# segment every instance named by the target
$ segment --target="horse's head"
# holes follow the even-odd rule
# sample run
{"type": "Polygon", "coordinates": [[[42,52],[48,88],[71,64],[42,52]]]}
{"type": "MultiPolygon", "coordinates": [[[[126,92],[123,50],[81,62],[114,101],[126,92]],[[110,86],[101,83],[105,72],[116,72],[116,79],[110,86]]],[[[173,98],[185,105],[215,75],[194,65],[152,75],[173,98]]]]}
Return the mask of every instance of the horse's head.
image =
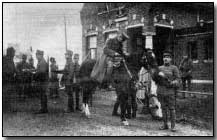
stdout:
{"type": "Polygon", "coordinates": [[[146,51],[144,52],[141,60],[142,66],[148,70],[153,69],[151,68],[156,68],[158,66],[154,52],[150,49],[146,49],[146,51]]]}

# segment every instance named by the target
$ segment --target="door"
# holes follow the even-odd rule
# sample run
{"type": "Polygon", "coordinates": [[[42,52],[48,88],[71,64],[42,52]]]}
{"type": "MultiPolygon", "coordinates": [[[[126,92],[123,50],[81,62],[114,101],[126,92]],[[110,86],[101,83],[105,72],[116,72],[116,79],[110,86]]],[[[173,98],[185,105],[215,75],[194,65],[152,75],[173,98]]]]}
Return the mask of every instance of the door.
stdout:
{"type": "Polygon", "coordinates": [[[172,51],[171,45],[171,41],[172,41],[170,36],[171,34],[171,30],[170,28],[160,27],[156,27],[156,34],[157,35],[153,36],[153,50],[157,59],[158,65],[163,65],[163,53],[166,49],[170,49],[172,51]]]}

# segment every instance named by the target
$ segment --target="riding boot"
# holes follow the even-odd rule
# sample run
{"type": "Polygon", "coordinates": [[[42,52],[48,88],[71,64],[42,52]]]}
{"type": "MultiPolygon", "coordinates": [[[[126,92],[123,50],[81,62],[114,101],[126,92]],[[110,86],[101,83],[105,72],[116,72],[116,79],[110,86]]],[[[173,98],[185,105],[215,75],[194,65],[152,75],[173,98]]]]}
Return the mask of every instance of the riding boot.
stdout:
{"type": "Polygon", "coordinates": [[[76,110],[81,111],[79,104],[79,95],[76,91],[75,95],[76,93],[76,110]]]}
{"type": "Polygon", "coordinates": [[[176,113],[175,109],[171,110],[170,109],[171,122],[171,130],[172,132],[176,132],[175,126],[176,118],[176,113]]]}
{"type": "Polygon", "coordinates": [[[163,109],[163,119],[164,123],[163,126],[162,126],[158,129],[162,130],[169,129],[168,122],[168,113],[167,109],[163,109]]]}
{"type": "Polygon", "coordinates": [[[74,112],[74,106],[73,108],[74,104],[72,95],[69,95],[68,98],[68,108],[67,112],[74,112]]]}
{"type": "Polygon", "coordinates": [[[127,105],[126,114],[126,118],[131,119],[131,104],[128,103],[127,105]]]}
{"type": "Polygon", "coordinates": [[[132,101],[132,112],[133,110],[132,114],[132,118],[136,118],[136,114],[137,108],[136,100],[132,101]]]}
{"type": "Polygon", "coordinates": [[[114,116],[118,116],[118,108],[120,103],[118,102],[120,101],[116,101],[114,105],[113,111],[112,115],[114,116]]]}

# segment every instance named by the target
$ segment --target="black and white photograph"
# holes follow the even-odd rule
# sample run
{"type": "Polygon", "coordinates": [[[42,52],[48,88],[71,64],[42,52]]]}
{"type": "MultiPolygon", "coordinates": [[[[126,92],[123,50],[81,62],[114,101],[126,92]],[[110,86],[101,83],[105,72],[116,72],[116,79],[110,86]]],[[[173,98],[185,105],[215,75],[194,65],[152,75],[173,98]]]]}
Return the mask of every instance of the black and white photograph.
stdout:
{"type": "Polygon", "coordinates": [[[215,58],[214,47],[214,2],[108,2],[88,2],[84,3],[62,2],[2,2],[2,137],[21,136],[144,136],[205,136],[214,137],[214,109],[214,63],[215,58]]]}

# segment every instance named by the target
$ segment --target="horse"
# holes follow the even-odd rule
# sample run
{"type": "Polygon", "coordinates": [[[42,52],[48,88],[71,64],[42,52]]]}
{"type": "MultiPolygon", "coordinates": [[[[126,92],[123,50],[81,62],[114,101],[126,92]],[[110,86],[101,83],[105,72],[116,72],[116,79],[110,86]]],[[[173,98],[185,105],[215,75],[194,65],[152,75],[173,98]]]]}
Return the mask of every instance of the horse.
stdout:
{"type": "MultiPolygon", "coordinates": [[[[165,85],[169,85],[168,81],[167,80],[159,70],[158,67],[154,53],[148,53],[147,50],[143,49],[142,51],[139,51],[132,53],[128,56],[122,56],[123,58],[118,67],[114,67],[112,75],[113,79],[112,80],[112,84],[115,89],[118,96],[119,96],[121,109],[121,120],[124,125],[128,125],[128,123],[125,116],[126,108],[129,97],[133,97],[135,99],[137,89],[136,85],[138,78],[138,73],[141,68],[141,67],[145,67],[151,74],[152,79],[154,80],[152,82],[154,86],[154,84],[165,85]]],[[[91,59],[87,59],[81,64],[79,81],[83,91],[83,109],[86,115],[87,116],[91,115],[90,114],[88,106],[89,99],[91,95],[99,84],[98,82],[90,77],[90,75],[96,62],[96,60],[91,59]]],[[[151,113],[156,115],[159,110],[160,106],[156,95],[154,96],[152,95],[148,97],[149,99],[149,107],[152,109],[151,113]]],[[[156,91],[156,89],[152,89],[152,92],[156,91]]]]}
{"type": "Polygon", "coordinates": [[[96,62],[96,60],[94,59],[85,59],[87,60],[83,61],[79,70],[78,83],[80,84],[83,97],[82,110],[89,119],[90,115],[89,106],[88,104],[90,100],[92,97],[92,95],[96,89],[96,88],[99,84],[98,82],[90,77],[92,70],[96,62]]]}

